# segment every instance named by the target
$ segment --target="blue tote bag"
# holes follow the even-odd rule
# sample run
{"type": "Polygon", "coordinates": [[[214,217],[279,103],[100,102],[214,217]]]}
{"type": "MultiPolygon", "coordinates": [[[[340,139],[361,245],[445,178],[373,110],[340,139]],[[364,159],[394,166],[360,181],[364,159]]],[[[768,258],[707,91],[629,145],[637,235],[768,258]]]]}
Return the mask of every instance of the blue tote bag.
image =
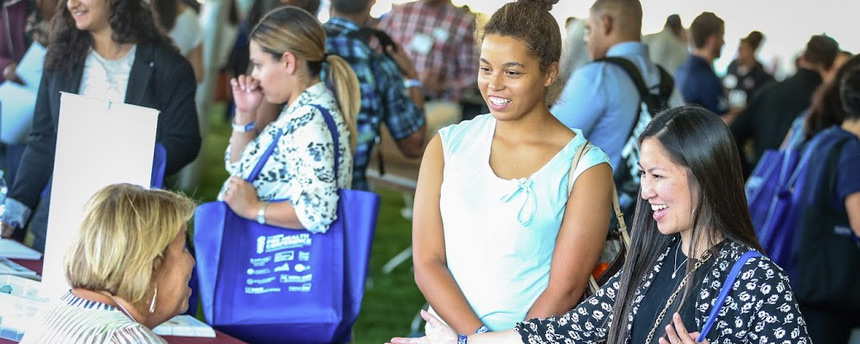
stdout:
{"type": "Polygon", "coordinates": [[[762,230],[780,187],[786,184],[794,171],[799,159],[797,150],[766,150],[745,185],[745,191],[753,224],[760,241],[763,237],[762,230]]]}
{"type": "MultiPolygon", "coordinates": [[[[200,285],[200,298],[206,320],[214,327],[228,334],[252,343],[323,343],[342,342],[348,339],[351,327],[357,317],[363,293],[368,259],[379,208],[379,196],[371,192],[341,189],[339,195],[337,219],[324,234],[264,225],[238,216],[223,202],[211,202],[198,206],[195,216],[195,244],[200,285]]],[[[258,176],[268,158],[273,152],[282,132],[280,131],[246,179],[251,182],[258,176]]],[[[334,147],[339,147],[337,131],[332,117],[326,110],[319,107],[333,136],[334,147]]],[[[335,149],[335,172],[338,171],[339,152],[335,149]]]]}
{"type": "MultiPolygon", "coordinates": [[[[784,156],[775,178],[776,182],[763,192],[759,199],[750,201],[750,210],[754,217],[754,224],[757,236],[768,257],[778,264],[792,280],[796,277],[798,240],[799,234],[796,230],[799,220],[799,215],[803,209],[801,205],[803,195],[802,191],[808,181],[807,172],[812,157],[819,153],[821,141],[818,136],[808,142],[801,152],[794,150],[788,150],[778,153],[784,156]],[[756,213],[764,211],[763,223],[756,223],[756,213]]],[[[746,189],[749,193],[749,181],[746,189]]]]}

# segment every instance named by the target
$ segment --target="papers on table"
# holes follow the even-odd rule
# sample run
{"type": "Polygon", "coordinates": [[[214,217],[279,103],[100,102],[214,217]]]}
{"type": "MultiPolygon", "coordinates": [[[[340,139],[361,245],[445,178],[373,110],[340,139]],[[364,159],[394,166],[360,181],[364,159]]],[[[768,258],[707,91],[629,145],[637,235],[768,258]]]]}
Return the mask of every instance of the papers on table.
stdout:
{"type": "Polygon", "coordinates": [[[25,87],[11,81],[7,81],[0,84],[0,142],[8,144],[15,144],[24,143],[31,129],[36,100],[36,93],[31,91],[25,87]]]}
{"type": "Polygon", "coordinates": [[[6,258],[0,257],[0,275],[10,275],[19,276],[32,279],[39,279],[39,278],[36,272],[20,265],[6,258]]]}
{"type": "Polygon", "coordinates": [[[0,257],[3,257],[13,259],[39,260],[43,254],[13,240],[9,239],[0,239],[0,257]]]}
{"type": "Polygon", "coordinates": [[[34,110],[39,86],[43,70],[43,63],[46,51],[39,43],[33,42],[18,65],[16,72],[24,85],[9,81],[0,84],[0,142],[8,144],[24,143],[31,129],[34,110]]]}
{"type": "Polygon", "coordinates": [[[215,332],[210,326],[189,315],[178,315],[153,329],[153,332],[159,335],[164,336],[200,337],[211,338],[216,338],[215,332]]]}
{"type": "Polygon", "coordinates": [[[38,90],[43,70],[44,58],[47,50],[37,42],[33,42],[16,68],[16,73],[23,82],[26,88],[30,90],[35,94],[38,90]]]}

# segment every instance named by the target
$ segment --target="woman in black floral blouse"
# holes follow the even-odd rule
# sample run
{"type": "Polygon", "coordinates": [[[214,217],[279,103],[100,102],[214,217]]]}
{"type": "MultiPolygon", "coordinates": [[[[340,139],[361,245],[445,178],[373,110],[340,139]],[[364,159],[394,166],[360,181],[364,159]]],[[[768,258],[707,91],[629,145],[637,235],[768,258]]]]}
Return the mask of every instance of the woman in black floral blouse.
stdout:
{"type": "MultiPolygon", "coordinates": [[[[641,198],[634,219],[632,245],[623,269],[592,296],[562,316],[524,321],[510,331],[469,336],[458,335],[435,318],[424,314],[431,327],[426,338],[393,338],[391,343],[546,343],[694,343],[707,318],[732,266],[747,251],[761,249],[754,234],[745,198],[738,152],[727,127],[716,115],[702,108],[687,106],[668,110],[655,117],[640,137],[641,198]]],[[[785,272],[768,258],[760,256],[748,260],[742,267],[704,343],[811,343],[785,272]]]]}

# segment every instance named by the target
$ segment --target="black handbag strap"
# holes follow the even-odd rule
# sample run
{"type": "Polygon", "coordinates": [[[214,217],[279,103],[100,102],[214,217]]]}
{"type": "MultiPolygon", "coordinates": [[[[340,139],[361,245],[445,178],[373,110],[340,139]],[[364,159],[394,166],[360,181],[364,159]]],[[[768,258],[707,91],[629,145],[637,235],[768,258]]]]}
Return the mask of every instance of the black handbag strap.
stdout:
{"type": "MultiPolygon", "coordinates": [[[[622,68],[631,79],[636,87],[640,96],[640,101],[645,102],[651,115],[655,115],[667,104],[672,92],[674,88],[674,78],[660,66],[655,64],[660,73],[660,81],[657,94],[652,93],[643,78],[638,68],[630,61],[624,58],[615,56],[608,56],[606,57],[594,60],[594,62],[604,62],[612,64],[622,68]]],[[[637,123],[640,119],[637,117],[627,136],[628,138],[632,136],[637,123]]],[[[638,115],[641,117],[641,110],[638,115]]]]}
{"type": "Polygon", "coordinates": [[[827,159],[827,163],[823,170],[824,178],[820,188],[819,193],[816,197],[817,203],[825,206],[828,211],[832,211],[829,201],[836,188],[836,182],[838,170],[838,166],[842,150],[845,144],[847,144],[850,139],[843,139],[835,144],[830,151],[827,159]]]}

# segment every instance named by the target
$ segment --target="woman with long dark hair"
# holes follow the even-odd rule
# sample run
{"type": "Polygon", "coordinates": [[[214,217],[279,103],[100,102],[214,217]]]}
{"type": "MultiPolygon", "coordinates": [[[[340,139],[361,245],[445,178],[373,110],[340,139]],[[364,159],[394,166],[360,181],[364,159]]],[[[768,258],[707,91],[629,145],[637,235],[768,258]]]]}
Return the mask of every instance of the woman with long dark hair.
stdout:
{"type": "MultiPolygon", "coordinates": [[[[853,329],[860,324],[860,295],[856,292],[860,281],[860,187],[860,175],[856,172],[860,164],[860,56],[855,56],[842,66],[832,82],[831,94],[839,103],[839,111],[828,114],[830,118],[817,123],[821,125],[829,122],[830,126],[819,130],[804,149],[804,158],[809,157],[799,209],[797,228],[797,276],[792,275],[792,281],[797,290],[797,298],[804,316],[808,320],[810,334],[816,343],[847,343],[853,329]]],[[[814,118],[810,117],[809,125],[815,125],[814,118]]]]}
{"type": "MultiPolygon", "coordinates": [[[[592,296],[562,316],[523,321],[510,331],[463,338],[431,316],[425,314],[433,329],[427,338],[412,339],[394,338],[391,343],[456,343],[459,337],[471,343],[658,343],[663,344],[694,343],[714,308],[715,301],[736,262],[749,251],[761,251],[754,233],[744,194],[739,155],[729,130],[716,114],[699,107],[686,106],[670,109],[656,116],[639,138],[641,177],[640,199],[634,218],[632,245],[622,270],[592,296]]],[[[726,343],[810,343],[807,331],[785,273],[767,257],[752,257],[741,266],[735,282],[729,285],[727,296],[703,342],[726,343]]]]}
{"type": "MultiPolygon", "coordinates": [[[[4,237],[11,236],[14,230],[23,228],[31,212],[39,203],[40,196],[52,174],[56,144],[61,91],[114,102],[133,104],[160,110],[155,140],[166,149],[166,176],[176,172],[195,158],[199,150],[201,141],[194,101],[196,87],[192,68],[156,26],[149,6],[142,0],[67,0],[58,3],[58,12],[53,20],[52,37],[45,59],[45,66],[37,98],[31,135],[2,216],[4,237]]],[[[44,247],[48,206],[48,199],[42,201],[31,226],[35,238],[33,247],[41,251],[44,247]]]]}

